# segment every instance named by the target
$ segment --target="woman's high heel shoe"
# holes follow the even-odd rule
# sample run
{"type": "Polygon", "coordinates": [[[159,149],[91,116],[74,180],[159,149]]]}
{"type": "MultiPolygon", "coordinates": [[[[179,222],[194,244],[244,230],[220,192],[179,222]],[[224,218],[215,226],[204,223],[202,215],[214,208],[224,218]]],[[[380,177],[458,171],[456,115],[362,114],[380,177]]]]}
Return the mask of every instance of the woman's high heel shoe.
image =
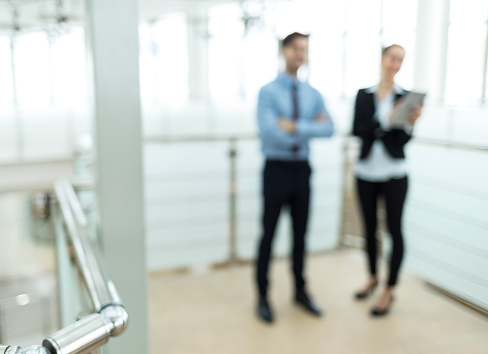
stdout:
{"type": "Polygon", "coordinates": [[[355,294],[355,298],[359,300],[362,300],[367,298],[372,295],[378,285],[378,281],[375,281],[367,290],[358,292],[355,294]]]}
{"type": "Polygon", "coordinates": [[[371,315],[375,317],[379,317],[387,315],[390,309],[392,303],[394,299],[395,298],[391,295],[388,305],[388,306],[383,309],[379,309],[376,307],[371,310],[371,315]]]}

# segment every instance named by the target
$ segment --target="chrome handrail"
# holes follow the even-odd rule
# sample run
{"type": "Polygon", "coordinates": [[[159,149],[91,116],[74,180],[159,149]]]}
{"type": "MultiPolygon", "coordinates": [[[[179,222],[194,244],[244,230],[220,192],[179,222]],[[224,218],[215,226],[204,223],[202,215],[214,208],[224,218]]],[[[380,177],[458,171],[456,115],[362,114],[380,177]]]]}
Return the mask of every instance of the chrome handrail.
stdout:
{"type": "Polygon", "coordinates": [[[6,346],[0,345],[0,354],[51,354],[48,350],[48,349],[42,346],[31,346],[22,350],[20,347],[6,346]]]}
{"type": "Polygon", "coordinates": [[[93,307],[93,313],[51,335],[44,340],[41,346],[32,346],[22,350],[18,347],[0,345],[0,354],[77,354],[93,352],[108,342],[110,337],[117,336],[125,331],[129,323],[129,318],[115,287],[93,243],[89,238],[88,223],[80,203],[70,182],[66,179],[60,179],[55,184],[55,193],[64,223],[67,227],[69,242],[72,247],[72,258],[83,280],[93,307]]]}
{"type": "MultiPolygon", "coordinates": [[[[259,138],[258,133],[254,134],[204,135],[177,135],[149,136],[144,139],[145,142],[151,144],[187,143],[202,142],[228,142],[243,141],[258,140],[259,138]]],[[[456,148],[464,150],[469,150],[488,151],[488,145],[462,143],[454,140],[444,139],[436,139],[414,136],[413,142],[425,145],[439,146],[452,148],[456,148]]],[[[351,134],[346,133],[336,134],[336,137],[343,138],[349,140],[353,140],[357,139],[351,134]]]]}
{"type": "Polygon", "coordinates": [[[88,236],[87,221],[79,201],[69,181],[65,179],[61,179],[56,182],[55,187],[55,192],[63,218],[67,227],[71,243],[74,249],[75,256],[74,259],[81,274],[89,294],[95,311],[99,312],[109,305],[121,305],[121,301],[113,283],[102,265],[97,251],[88,236]]]}
{"type": "Polygon", "coordinates": [[[438,146],[444,147],[453,148],[464,150],[471,150],[484,151],[484,152],[488,151],[488,145],[469,144],[446,140],[436,139],[432,139],[420,137],[415,137],[414,142],[425,145],[438,146]]]}

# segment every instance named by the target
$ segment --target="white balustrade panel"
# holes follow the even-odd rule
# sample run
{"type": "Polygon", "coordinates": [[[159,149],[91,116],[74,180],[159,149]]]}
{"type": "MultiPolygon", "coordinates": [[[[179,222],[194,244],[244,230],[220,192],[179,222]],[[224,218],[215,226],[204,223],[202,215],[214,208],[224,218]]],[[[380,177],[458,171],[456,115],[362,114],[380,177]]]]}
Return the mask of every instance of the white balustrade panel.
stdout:
{"type": "MultiPolygon", "coordinates": [[[[230,253],[229,233],[230,205],[230,172],[229,141],[217,142],[190,142],[155,144],[145,144],[146,211],[148,266],[150,270],[198,266],[227,261],[230,253]]],[[[342,138],[327,140],[318,140],[312,143],[313,189],[312,208],[308,239],[308,250],[313,251],[329,250],[336,247],[339,241],[342,195],[342,138]]],[[[262,203],[260,194],[263,160],[257,140],[246,140],[237,142],[237,255],[239,259],[254,259],[261,230],[260,222],[262,203]]],[[[288,254],[290,250],[291,232],[288,212],[282,214],[273,250],[276,255],[288,254]]]]}
{"type": "Polygon", "coordinates": [[[186,142],[185,143],[145,144],[145,176],[147,247],[148,269],[153,270],[203,265],[226,261],[228,256],[229,174],[228,142],[186,142]]]}
{"type": "Polygon", "coordinates": [[[488,307],[488,152],[428,146],[413,142],[409,150],[409,157],[411,173],[410,187],[405,218],[405,229],[407,252],[407,267],[423,278],[436,285],[485,308],[488,307]]]}

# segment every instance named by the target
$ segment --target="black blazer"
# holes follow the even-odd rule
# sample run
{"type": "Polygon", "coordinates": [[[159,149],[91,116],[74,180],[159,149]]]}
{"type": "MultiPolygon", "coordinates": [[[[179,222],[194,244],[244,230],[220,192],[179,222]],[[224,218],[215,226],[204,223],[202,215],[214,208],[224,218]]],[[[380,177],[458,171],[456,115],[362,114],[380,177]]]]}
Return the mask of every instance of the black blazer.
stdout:
{"type": "MultiPolygon", "coordinates": [[[[360,159],[365,159],[368,155],[375,140],[381,140],[389,154],[394,158],[405,158],[404,145],[410,140],[411,135],[406,133],[404,129],[396,129],[384,130],[375,117],[376,106],[374,94],[366,91],[369,89],[360,89],[358,92],[355,105],[353,129],[353,135],[358,136],[362,141],[360,159]]],[[[396,94],[395,101],[397,101],[408,92],[404,90],[402,94],[396,94]]]]}

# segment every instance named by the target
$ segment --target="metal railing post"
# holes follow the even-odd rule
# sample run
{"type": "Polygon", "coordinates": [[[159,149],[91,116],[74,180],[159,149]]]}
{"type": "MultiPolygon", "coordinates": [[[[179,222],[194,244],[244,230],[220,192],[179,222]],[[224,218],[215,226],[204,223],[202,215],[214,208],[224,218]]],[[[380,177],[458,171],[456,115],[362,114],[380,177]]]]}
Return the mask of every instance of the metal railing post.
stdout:
{"type": "Polygon", "coordinates": [[[343,169],[342,190],[342,205],[341,222],[339,240],[339,248],[344,246],[346,216],[345,214],[347,211],[345,207],[347,203],[346,198],[347,200],[348,183],[349,161],[349,154],[350,140],[347,136],[343,138],[342,146],[343,160],[344,158],[342,169],[343,169]]]}
{"type": "Polygon", "coordinates": [[[238,259],[237,254],[237,196],[238,192],[237,175],[237,141],[234,137],[229,140],[229,175],[230,179],[229,194],[229,203],[230,207],[229,224],[229,263],[236,263],[238,259]]]}
{"type": "MultiPolygon", "coordinates": [[[[3,311],[0,305],[0,343],[2,343],[4,338],[3,319],[3,311]]],[[[0,349],[0,354],[2,354],[1,350],[0,349]]]]}

